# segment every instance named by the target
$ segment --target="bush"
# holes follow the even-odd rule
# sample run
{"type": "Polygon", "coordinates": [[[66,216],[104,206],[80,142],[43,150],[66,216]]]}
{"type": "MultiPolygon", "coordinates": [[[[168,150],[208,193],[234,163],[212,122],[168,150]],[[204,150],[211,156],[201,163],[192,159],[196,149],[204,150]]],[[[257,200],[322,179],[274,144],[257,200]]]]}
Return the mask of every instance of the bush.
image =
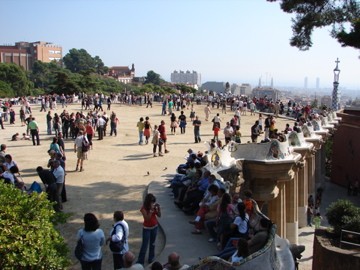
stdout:
{"type": "Polygon", "coordinates": [[[353,231],[360,232],[360,208],[356,207],[354,204],[347,200],[339,200],[332,203],[327,210],[326,216],[330,225],[334,228],[335,234],[340,235],[342,229],[353,231]]]}
{"type": "Polygon", "coordinates": [[[10,185],[0,182],[0,269],[6,270],[9,269],[16,269],[20,270],[25,269],[45,269],[50,270],[65,269],[70,263],[68,256],[68,249],[63,239],[51,221],[56,219],[56,214],[51,204],[46,197],[46,193],[28,195],[20,190],[10,185]]]}

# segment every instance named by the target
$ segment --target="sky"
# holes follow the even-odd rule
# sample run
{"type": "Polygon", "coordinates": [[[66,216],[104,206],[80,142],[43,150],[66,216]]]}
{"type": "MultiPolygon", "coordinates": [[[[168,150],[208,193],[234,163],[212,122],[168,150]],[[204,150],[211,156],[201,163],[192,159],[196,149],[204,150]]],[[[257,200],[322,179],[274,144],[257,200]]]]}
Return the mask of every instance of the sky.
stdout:
{"type": "Polygon", "coordinates": [[[335,64],[335,60],[339,57],[340,80],[340,88],[360,90],[360,66],[359,51],[350,47],[343,47],[329,35],[330,28],[317,29],[313,34],[313,47],[308,51],[300,51],[288,44],[292,35],[291,24],[292,15],[284,13],[277,2],[271,3],[264,0],[51,0],[0,0],[0,45],[13,44],[19,41],[47,41],[63,47],[63,57],[73,48],[84,49],[93,57],[99,56],[106,66],[131,66],[134,62],[136,76],[145,76],[150,69],[161,75],[163,79],[170,81],[170,75],[174,70],[195,71],[201,74],[202,83],[213,81],[237,83],[249,83],[254,87],[258,85],[260,77],[263,85],[270,85],[272,77],[275,87],[286,86],[303,87],[305,78],[308,77],[308,88],[316,88],[316,78],[320,78],[320,88],[332,88],[335,64]]]}

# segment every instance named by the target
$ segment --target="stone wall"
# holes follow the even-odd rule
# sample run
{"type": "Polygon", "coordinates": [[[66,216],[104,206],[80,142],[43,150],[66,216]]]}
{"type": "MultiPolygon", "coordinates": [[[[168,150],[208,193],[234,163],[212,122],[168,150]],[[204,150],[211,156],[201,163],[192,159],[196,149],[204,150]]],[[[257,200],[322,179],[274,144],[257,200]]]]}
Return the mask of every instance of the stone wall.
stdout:
{"type": "Polygon", "coordinates": [[[313,258],[313,262],[312,269],[321,270],[336,270],[340,269],[343,270],[347,270],[360,269],[360,250],[352,250],[342,249],[332,246],[329,241],[326,237],[326,231],[321,229],[317,229],[315,233],[314,243],[313,258]]]}

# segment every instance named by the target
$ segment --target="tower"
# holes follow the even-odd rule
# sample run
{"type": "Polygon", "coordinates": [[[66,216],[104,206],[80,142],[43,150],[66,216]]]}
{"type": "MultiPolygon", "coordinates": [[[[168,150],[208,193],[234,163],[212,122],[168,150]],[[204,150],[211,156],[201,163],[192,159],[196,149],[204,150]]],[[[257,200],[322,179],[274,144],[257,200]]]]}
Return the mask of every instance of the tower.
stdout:
{"type": "Polygon", "coordinates": [[[335,60],[336,66],[334,70],[333,69],[334,75],[333,89],[332,96],[332,110],[336,111],[339,110],[340,106],[340,93],[338,89],[339,83],[339,78],[340,70],[338,67],[339,62],[338,57],[336,61],[335,60]]]}

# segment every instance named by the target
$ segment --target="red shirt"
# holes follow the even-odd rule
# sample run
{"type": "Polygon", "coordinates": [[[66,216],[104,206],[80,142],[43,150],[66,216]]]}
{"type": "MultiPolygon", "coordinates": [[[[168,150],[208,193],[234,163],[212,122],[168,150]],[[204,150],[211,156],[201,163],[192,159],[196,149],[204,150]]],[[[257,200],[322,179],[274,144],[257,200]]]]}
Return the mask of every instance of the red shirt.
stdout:
{"type": "MultiPolygon", "coordinates": [[[[148,220],[144,220],[143,225],[143,226],[147,228],[151,228],[157,226],[158,224],[157,218],[156,215],[156,211],[153,211],[151,214],[151,218],[148,220]]],[[[145,210],[148,214],[150,212],[147,210],[142,206],[143,207],[139,210],[141,211],[145,210]]]]}
{"type": "Polygon", "coordinates": [[[158,129],[158,130],[160,133],[160,138],[164,140],[164,139],[168,138],[166,136],[165,125],[160,125],[158,129]]]}

